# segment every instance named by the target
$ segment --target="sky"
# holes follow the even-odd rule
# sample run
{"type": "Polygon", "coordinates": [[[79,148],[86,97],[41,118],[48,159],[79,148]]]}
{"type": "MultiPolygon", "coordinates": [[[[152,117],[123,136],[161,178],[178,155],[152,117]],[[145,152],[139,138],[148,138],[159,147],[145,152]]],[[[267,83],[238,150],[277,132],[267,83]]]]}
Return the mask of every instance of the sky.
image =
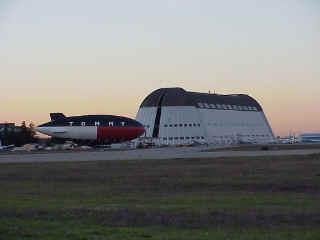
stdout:
{"type": "Polygon", "coordinates": [[[314,0],[160,0],[114,0],[0,0],[0,122],[14,122],[19,125],[23,121],[38,124],[49,121],[49,112],[62,112],[67,115],[108,114],[122,115],[134,118],[143,99],[154,90],[164,87],[181,87],[188,91],[203,92],[209,91],[224,94],[247,94],[253,97],[261,104],[275,134],[282,136],[307,132],[320,132],[320,0],[314,0]]]}

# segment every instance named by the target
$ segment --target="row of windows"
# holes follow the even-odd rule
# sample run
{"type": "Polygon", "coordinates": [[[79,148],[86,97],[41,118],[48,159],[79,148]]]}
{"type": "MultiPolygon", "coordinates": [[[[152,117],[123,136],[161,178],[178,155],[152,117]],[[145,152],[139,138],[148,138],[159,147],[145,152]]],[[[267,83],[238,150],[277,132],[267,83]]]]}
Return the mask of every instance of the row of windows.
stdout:
{"type": "Polygon", "coordinates": [[[255,123],[239,122],[216,122],[214,123],[208,123],[208,126],[223,127],[247,127],[245,126],[250,127],[261,127],[265,125],[261,123],[255,123]]]}
{"type": "Polygon", "coordinates": [[[201,108],[213,109],[224,110],[228,110],[245,111],[258,111],[257,107],[253,106],[242,106],[226,104],[215,104],[201,103],[197,103],[200,109],[201,108]]]}
{"type": "MultiPolygon", "coordinates": [[[[255,136],[255,134],[251,135],[242,135],[240,134],[236,137],[269,137],[269,134],[264,134],[266,135],[261,134],[261,135],[256,134],[255,136]]],[[[212,136],[212,138],[235,138],[232,136],[212,136]]]]}
{"type": "MultiPolygon", "coordinates": [[[[208,123],[208,126],[212,125],[213,126],[222,126],[220,127],[229,126],[251,126],[249,127],[256,126],[263,126],[263,124],[258,124],[252,123],[254,124],[246,123],[208,123]]],[[[188,124],[164,124],[164,127],[195,127],[199,127],[201,126],[200,123],[190,123],[188,124]]],[[[144,127],[149,128],[150,128],[150,125],[144,125],[144,127]]]]}
{"type": "MultiPolygon", "coordinates": [[[[163,137],[163,140],[181,140],[198,139],[204,139],[204,137],[202,136],[194,136],[190,137],[163,137]]],[[[224,138],[229,139],[232,137],[226,136],[212,136],[212,138],[219,138],[223,139],[224,138]]],[[[253,138],[253,136],[260,137],[269,137],[269,135],[267,134],[265,135],[251,135],[253,138]]],[[[244,137],[250,137],[250,135],[241,135],[244,137]]]]}
{"type": "Polygon", "coordinates": [[[190,124],[165,124],[164,127],[189,127],[187,126],[192,127],[192,126],[195,127],[197,126],[200,127],[200,123],[196,124],[196,123],[191,124],[193,123],[188,123],[190,124]]]}
{"type": "MultiPolygon", "coordinates": [[[[184,124],[164,124],[164,127],[189,127],[187,126],[192,127],[198,127],[196,126],[200,127],[201,126],[200,123],[192,123],[186,124],[186,123],[184,124]]],[[[144,125],[144,127],[148,128],[151,126],[149,125],[144,125]]]]}
{"type": "MultiPolygon", "coordinates": [[[[163,137],[163,140],[183,140],[188,139],[186,140],[191,139],[204,139],[204,137],[203,136],[199,137],[201,136],[197,136],[193,137],[163,137]]],[[[269,135],[267,134],[265,135],[240,135],[243,137],[269,137],[269,135]]],[[[226,136],[212,136],[212,138],[232,138],[234,137],[226,136]]]]}
{"type": "Polygon", "coordinates": [[[185,140],[194,139],[204,139],[204,138],[203,136],[199,137],[201,136],[196,136],[194,137],[163,137],[163,140],[177,140],[181,139],[179,140],[183,140],[187,139],[185,140]]]}

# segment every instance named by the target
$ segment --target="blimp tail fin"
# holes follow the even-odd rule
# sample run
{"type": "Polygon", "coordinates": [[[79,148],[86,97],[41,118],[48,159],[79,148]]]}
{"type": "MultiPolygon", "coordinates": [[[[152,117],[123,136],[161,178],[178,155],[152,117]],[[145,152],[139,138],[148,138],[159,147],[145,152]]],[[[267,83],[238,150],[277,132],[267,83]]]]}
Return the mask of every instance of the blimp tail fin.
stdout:
{"type": "Polygon", "coordinates": [[[67,118],[66,117],[63,113],[50,113],[50,117],[52,121],[63,118],[67,118]]]}

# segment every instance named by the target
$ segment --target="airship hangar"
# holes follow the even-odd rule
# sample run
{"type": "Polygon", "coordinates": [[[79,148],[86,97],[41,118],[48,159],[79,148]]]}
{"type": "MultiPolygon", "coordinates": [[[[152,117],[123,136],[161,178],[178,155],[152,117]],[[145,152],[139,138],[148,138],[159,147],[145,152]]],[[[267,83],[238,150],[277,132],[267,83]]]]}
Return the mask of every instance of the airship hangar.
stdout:
{"type": "Polygon", "coordinates": [[[182,88],[161,88],[152,92],[143,100],[137,113],[136,120],[143,124],[145,128],[145,137],[155,139],[157,139],[159,144],[170,145],[187,144],[193,142],[200,142],[210,144],[214,144],[225,145],[243,143],[268,143],[274,141],[274,134],[260,104],[253,98],[244,94],[235,94],[227,95],[193,92],[187,91],[182,88]]]}

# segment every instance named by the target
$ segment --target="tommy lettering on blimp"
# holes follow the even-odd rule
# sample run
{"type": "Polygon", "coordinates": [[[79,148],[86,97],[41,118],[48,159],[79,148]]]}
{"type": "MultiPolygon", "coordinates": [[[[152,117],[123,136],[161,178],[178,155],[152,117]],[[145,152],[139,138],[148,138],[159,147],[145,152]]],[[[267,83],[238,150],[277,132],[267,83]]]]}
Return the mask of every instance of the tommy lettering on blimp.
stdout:
{"type": "Polygon", "coordinates": [[[145,132],[143,125],[136,120],[121,116],[109,115],[91,115],[73,116],[67,117],[61,113],[50,113],[51,121],[40,125],[35,128],[36,131],[53,137],[60,138],[83,140],[89,140],[107,143],[115,143],[132,140],[144,134],[145,132]]]}

